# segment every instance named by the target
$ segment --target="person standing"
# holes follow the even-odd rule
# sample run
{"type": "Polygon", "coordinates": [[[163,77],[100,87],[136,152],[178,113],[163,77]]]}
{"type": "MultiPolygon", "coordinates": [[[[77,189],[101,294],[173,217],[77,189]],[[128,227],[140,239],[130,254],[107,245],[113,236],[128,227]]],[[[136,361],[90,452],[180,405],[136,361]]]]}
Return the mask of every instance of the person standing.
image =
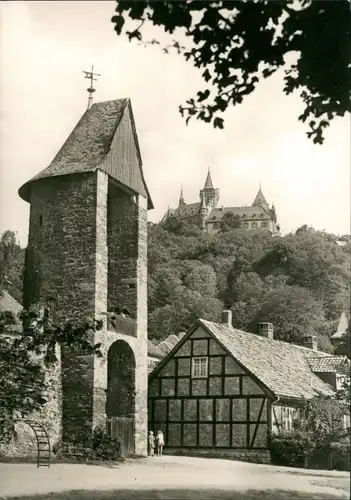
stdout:
{"type": "Polygon", "coordinates": [[[162,431],[160,430],[158,430],[156,437],[157,448],[157,452],[158,456],[162,456],[164,444],[164,435],[162,431]]]}
{"type": "Polygon", "coordinates": [[[148,438],[149,456],[154,456],[155,444],[155,439],[153,431],[150,431],[149,434],[148,438]]]}

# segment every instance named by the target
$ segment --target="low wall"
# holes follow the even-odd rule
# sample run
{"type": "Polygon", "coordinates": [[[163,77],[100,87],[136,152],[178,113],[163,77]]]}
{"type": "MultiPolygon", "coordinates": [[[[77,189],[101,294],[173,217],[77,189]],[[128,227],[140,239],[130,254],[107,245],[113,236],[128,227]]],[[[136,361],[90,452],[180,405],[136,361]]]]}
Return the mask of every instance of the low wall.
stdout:
{"type": "Polygon", "coordinates": [[[208,449],[174,449],[168,448],[164,450],[164,454],[167,455],[186,456],[193,457],[221,458],[248,462],[269,464],[271,463],[271,459],[269,450],[261,450],[239,449],[232,449],[226,450],[210,448],[208,449]]]}

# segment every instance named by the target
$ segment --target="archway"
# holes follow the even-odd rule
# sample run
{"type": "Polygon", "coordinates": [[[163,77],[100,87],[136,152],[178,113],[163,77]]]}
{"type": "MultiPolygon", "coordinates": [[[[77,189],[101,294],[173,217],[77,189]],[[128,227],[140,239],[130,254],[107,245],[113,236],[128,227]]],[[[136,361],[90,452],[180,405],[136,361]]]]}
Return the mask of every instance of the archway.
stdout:
{"type": "Polygon", "coordinates": [[[107,388],[106,411],[108,422],[108,428],[112,438],[119,440],[122,455],[130,455],[134,453],[134,428],[135,406],[135,359],[133,351],[127,342],[122,340],[118,340],[111,345],[108,352],[107,375],[107,388]]]}

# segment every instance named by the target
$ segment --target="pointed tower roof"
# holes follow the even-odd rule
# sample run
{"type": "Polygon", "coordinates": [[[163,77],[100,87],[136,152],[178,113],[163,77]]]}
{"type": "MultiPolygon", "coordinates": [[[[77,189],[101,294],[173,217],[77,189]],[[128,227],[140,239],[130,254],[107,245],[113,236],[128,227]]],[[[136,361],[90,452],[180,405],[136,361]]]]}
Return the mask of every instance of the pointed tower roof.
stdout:
{"type": "Polygon", "coordinates": [[[261,187],[261,182],[259,188],[259,189],[252,206],[258,206],[267,207],[269,206],[263,194],[261,187]]]}
{"type": "Polygon", "coordinates": [[[104,171],[114,179],[133,191],[140,194],[148,199],[148,208],[154,208],[144,177],[140,151],[130,99],[126,98],[96,103],[86,111],[53,160],[50,165],[19,188],[19,196],[26,201],[30,202],[30,191],[32,183],[38,180],[59,176],[85,173],[95,171],[99,169],[104,171]],[[133,158],[135,161],[126,161],[126,158],[133,158]],[[123,138],[128,137],[128,145],[123,138]]]}
{"type": "Polygon", "coordinates": [[[332,336],[332,338],[341,338],[346,334],[350,320],[345,310],[341,313],[338,325],[337,330],[332,336]]]}
{"type": "Polygon", "coordinates": [[[181,188],[179,200],[179,206],[185,203],[183,191],[183,184],[181,184],[181,188]]]}
{"type": "Polygon", "coordinates": [[[204,189],[214,189],[211,176],[210,169],[211,168],[208,168],[208,172],[204,187],[204,189]]]}

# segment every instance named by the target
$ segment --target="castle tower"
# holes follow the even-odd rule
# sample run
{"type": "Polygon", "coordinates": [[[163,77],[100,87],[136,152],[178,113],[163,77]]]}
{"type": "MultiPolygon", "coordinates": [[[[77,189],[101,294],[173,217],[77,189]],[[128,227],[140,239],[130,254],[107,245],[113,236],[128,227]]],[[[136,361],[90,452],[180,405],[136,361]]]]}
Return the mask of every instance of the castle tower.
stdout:
{"type": "Polygon", "coordinates": [[[183,192],[183,185],[182,183],[181,188],[179,202],[179,207],[184,205],[185,203],[183,192]]]}
{"type": "Polygon", "coordinates": [[[102,313],[123,308],[129,311],[131,317],[117,321],[114,327],[109,324],[100,332],[95,333],[94,342],[102,342],[103,358],[80,356],[66,350],[62,354],[62,370],[63,374],[79,361],[84,361],[84,370],[62,378],[63,407],[62,424],[62,441],[68,450],[72,446],[89,446],[94,426],[106,424],[106,420],[123,417],[133,420],[134,436],[134,453],[146,455],[147,427],[147,210],[153,207],[142,169],[142,163],[130,99],[94,103],[85,113],[50,165],[20,188],[19,195],[30,204],[29,238],[26,253],[24,292],[24,308],[36,303],[42,304],[54,297],[56,321],[82,320],[88,316],[99,318],[102,313]]]}
{"type": "Polygon", "coordinates": [[[205,199],[205,197],[202,193],[200,207],[200,226],[201,230],[205,231],[206,229],[206,220],[208,216],[209,212],[208,204],[207,206],[205,199]]]}
{"type": "Polygon", "coordinates": [[[252,205],[253,206],[259,206],[263,208],[268,211],[269,211],[269,206],[263,194],[261,187],[261,183],[260,182],[259,190],[252,205]]]}
{"type": "Polygon", "coordinates": [[[215,189],[213,186],[210,170],[211,169],[208,169],[208,173],[206,179],[204,187],[200,192],[200,200],[204,199],[206,206],[210,206],[214,208],[216,208],[218,204],[219,200],[219,189],[215,189]]]}

